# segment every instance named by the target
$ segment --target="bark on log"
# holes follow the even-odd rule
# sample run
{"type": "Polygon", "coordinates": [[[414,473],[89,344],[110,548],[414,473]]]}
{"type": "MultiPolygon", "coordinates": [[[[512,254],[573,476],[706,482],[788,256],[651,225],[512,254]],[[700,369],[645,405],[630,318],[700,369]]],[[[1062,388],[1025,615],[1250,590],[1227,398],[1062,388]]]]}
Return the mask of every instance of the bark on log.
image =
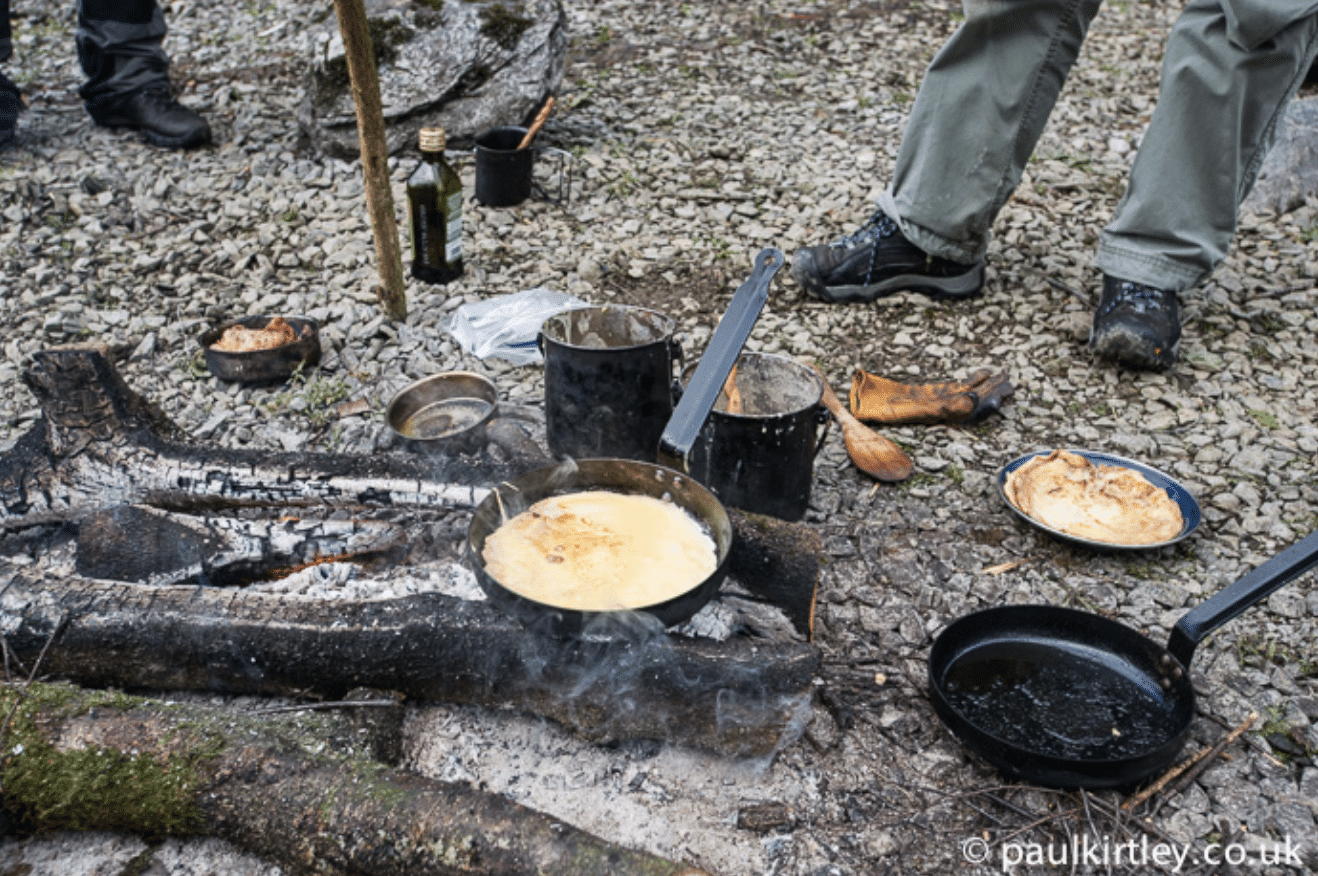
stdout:
{"type": "Polygon", "coordinates": [[[388,165],[388,150],[378,76],[366,12],[363,0],[333,0],[344,46],[355,109],[366,199],[374,236],[378,271],[382,284],[376,291],[385,313],[391,320],[400,321],[407,317],[405,285],[397,224],[394,209],[388,165]]]}
{"type": "Polygon", "coordinates": [[[46,655],[42,672],[90,687],[187,690],[339,698],[356,686],[394,690],[414,699],[518,709],[551,718],[588,739],[601,742],[640,738],[662,739],[731,756],[765,757],[802,730],[803,715],[811,700],[819,653],[807,644],[734,639],[722,642],[662,635],[639,641],[569,641],[537,635],[486,604],[429,593],[398,599],[361,602],[309,600],[208,587],[161,587],[43,578],[18,569],[0,591],[0,625],[10,654],[30,666],[62,622],[63,626],[46,655]]]}
{"type": "Polygon", "coordinates": [[[729,563],[729,574],[753,593],[783,610],[798,632],[812,640],[822,542],[816,530],[770,517],[728,509],[735,535],[729,563]]]}
{"type": "Polygon", "coordinates": [[[0,776],[6,807],[33,828],[125,831],[152,836],[202,833],[223,838],[296,874],[390,876],[698,876],[704,871],[648,854],[623,848],[502,797],[393,769],[369,757],[369,746],[341,716],[318,713],[259,719],[222,711],[36,683],[24,690],[9,684],[0,689],[0,713],[9,716],[1,742],[0,776]]]}

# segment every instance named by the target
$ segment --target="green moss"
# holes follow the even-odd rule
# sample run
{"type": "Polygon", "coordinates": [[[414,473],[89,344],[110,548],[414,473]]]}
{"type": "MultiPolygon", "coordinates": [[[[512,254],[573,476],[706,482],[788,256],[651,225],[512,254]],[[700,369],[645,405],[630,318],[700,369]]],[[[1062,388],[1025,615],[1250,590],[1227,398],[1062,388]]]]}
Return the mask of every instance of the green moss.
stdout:
{"type": "Polygon", "coordinates": [[[18,689],[8,687],[0,695],[0,709],[12,715],[1,744],[0,778],[8,805],[19,819],[45,829],[133,831],[161,835],[194,833],[201,821],[193,798],[203,779],[199,764],[216,753],[203,744],[182,745],[162,763],[152,757],[99,748],[57,750],[40,733],[39,722],[53,718],[64,720],[95,708],[131,710],[135,700],[113,691],[91,696],[68,686],[33,684],[20,701],[18,689]]]}
{"type": "Polygon", "coordinates": [[[1248,414],[1263,427],[1269,430],[1274,430],[1280,427],[1279,421],[1275,414],[1263,410],[1249,410],[1248,414]]]}
{"type": "Polygon", "coordinates": [[[506,50],[513,50],[525,32],[534,22],[523,14],[519,3],[514,9],[501,2],[497,2],[481,10],[480,15],[482,22],[480,33],[506,50]]]}
{"type": "Polygon", "coordinates": [[[134,857],[124,864],[118,875],[119,876],[142,876],[150,867],[154,860],[155,848],[148,848],[134,857]]]}
{"type": "Polygon", "coordinates": [[[388,766],[377,761],[357,759],[345,761],[365,797],[392,809],[408,798],[408,792],[391,779],[392,771],[388,766]]]}
{"type": "Polygon", "coordinates": [[[368,20],[374,58],[377,66],[392,63],[397,57],[397,46],[410,40],[415,36],[415,30],[397,18],[382,18],[368,20]]]}
{"type": "MultiPolygon", "coordinates": [[[[415,36],[416,31],[397,17],[368,19],[368,24],[375,67],[390,64],[397,58],[397,47],[415,36]]],[[[323,68],[313,73],[313,102],[320,107],[328,107],[350,90],[351,80],[345,56],[328,61],[323,68]]]]}

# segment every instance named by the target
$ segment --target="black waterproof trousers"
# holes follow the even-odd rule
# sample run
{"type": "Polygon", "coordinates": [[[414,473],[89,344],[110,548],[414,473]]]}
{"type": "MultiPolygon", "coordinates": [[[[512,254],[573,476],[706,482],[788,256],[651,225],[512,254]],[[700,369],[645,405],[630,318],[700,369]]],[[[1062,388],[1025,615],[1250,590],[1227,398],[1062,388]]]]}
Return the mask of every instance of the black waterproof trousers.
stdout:
{"type": "MultiPolygon", "coordinates": [[[[162,47],[166,29],[163,14],[156,0],[80,0],[78,11],[78,27],[75,38],[79,61],[88,79],[79,90],[89,112],[95,117],[122,98],[155,83],[168,84],[168,58],[162,47]]],[[[0,63],[8,59],[12,50],[12,34],[9,13],[9,0],[0,0],[0,63]]]]}

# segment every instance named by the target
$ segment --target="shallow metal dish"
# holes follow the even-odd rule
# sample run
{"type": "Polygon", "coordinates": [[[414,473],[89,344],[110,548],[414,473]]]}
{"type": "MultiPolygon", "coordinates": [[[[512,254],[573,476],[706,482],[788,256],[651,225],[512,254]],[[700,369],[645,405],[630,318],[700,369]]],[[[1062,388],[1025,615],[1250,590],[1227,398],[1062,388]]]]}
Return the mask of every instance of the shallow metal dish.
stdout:
{"type": "Polygon", "coordinates": [[[295,341],[271,349],[242,352],[228,352],[212,349],[212,345],[218,342],[228,328],[238,325],[251,330],[265,328],[275,315],[254,315],[225,323],[203,333],[200,338],[205,362],[211,373],[220,380],[244,383],[272,383],[286,380],[300,368],[319,364],[321,353],[317,323],[310,318],[290,316],[281,317],[295,330],[295,341]]]}
{"type": "Polygon", "coordinates": [[[478,433],[496,415],[498,398],[497,387],[488,379],[474,372],[456,371],[436,374],[416,381],[399,391],[389,403],[385,413],[386,426],[397,436],[418,449],[456,447],[478,433]]]}
{"type": "Polygon", "coordinates": [[[999,495],[1006,506],[1026,523],[1056,538],[1095,549],[1110,550],[1143,550],[1156,549],[1177,543],[1189,536],[1201,523],[1201,509],[1193,495],[1175,479],[1142,463],[1106,453],[1073,449],[1066,451],[1082,457],[1097,465],[1120,466],[1140,473],[1155,486],[1164,490],[1179,507],[1183,520],[1183,526],[1180,532],[1172,538],[1158,543],[1138,545],[1103,542],[1067,534],[1046,525],[1024,513],[1012,503],[1005,493],[1005,483],[1008,475],[1031,459],[1051,453],[1050,449],[1031,452],[1011,461],[999,472],[995,482],[999,495]]]}

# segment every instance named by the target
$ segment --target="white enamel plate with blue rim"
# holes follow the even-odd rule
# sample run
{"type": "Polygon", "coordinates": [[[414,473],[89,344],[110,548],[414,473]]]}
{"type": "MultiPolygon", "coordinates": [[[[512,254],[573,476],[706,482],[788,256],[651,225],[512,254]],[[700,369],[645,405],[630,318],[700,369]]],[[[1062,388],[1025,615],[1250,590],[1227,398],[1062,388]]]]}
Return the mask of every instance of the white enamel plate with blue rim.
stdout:
{"type": "Polygon", "coordinates": [[[1139,473],[1155,486],[1164,490],[1180,509],[1183,522],[1182,530],[1172,538],[1154,544],[1124,544],[1098,541],[1069,534],[1046,525],[1024,513],[1012,503],[1005,493],[1005,484],[1008,475],[1033,458],[1047,455],[1052,450],[1041,450],[1026,454],[1008,463],[995,478],[998,491],[1005,505],[1026,523],[1061,540],[1098,549],[1121,550],[1144,550],[1160,548],[1177,543],[1189,536],[1201,523],[1201,509],[1193,495],[1175,479],[1142,463],[1109,454],[1084,450],[1067,450],[1097,465],[1120,466],[1139,473]]]}

